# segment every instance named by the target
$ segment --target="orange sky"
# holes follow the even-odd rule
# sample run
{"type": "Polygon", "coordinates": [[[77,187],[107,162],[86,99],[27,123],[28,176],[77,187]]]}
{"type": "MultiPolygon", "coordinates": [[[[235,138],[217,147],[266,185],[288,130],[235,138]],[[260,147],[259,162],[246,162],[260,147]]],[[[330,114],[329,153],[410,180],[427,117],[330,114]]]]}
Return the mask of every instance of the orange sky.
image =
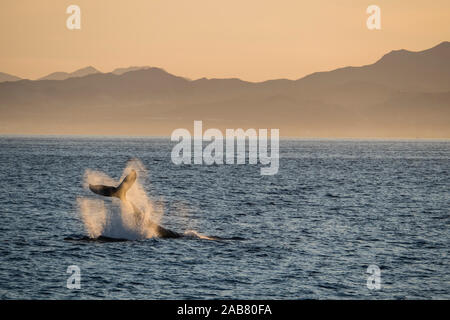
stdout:
{"type": "Polygon", "coordinates": [[[55,71],[72,71],[90,65],[104,72],[120,67],[147,65],[161,67],[174,74],[191,78],[208,77],[236,77],[252,81],[280,78],[296,79],[312,72],[328,70],[349,65],[362,65],[372,63],[390,50],[403,48],[415,51],[431,47],[445,40],[450,41],[450,0],[420,0],[276,0],[133,0],[123,1],[101,0],[0,0],[0,71],[27,78],[34,79],[55,71]],[[381,7],[382,31],[369,31],[366,26],[366,8],[373,3],[381,7]],[[79,5],[82,13],[81,30],[70,31],[66,27],[66,8],[71,4],[79,5]]]}

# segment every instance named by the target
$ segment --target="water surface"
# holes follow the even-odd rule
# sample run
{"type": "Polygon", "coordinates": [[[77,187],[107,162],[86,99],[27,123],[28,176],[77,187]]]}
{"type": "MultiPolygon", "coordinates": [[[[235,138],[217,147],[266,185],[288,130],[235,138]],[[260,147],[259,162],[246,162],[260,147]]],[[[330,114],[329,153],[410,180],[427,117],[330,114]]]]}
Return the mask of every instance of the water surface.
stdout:
{"type": "Polygon", "coordinates": [[[450,299],[450,276],[448,259],[450,212],[450,142],[441,141],[361,141],[313,140],[281,141],[279,174],[261,177],[258,165],[199,166],[195,165],[175,166],[170,160],[172,144],[168,139],[133,138],[15,137],[0,137],[0,299],[82,299],[97,298],[120,299],[220,299],[227,298],[250,299],[450,299]],[[122,242],[66,241],[65,237],[78,237],[86,235],[77,207],[76,198],[95,196],[83,188],[83,176],[87,168],[99,170],[118,180],[129,158],[138,158],[149,171],[144,187],[154,203],[164,208],[163,225],[179,232],[192,228],[201,233],[231,238],[239,236],[242,240],[212,241],[197,239],[152,239],[122,242]],[[366,269],[371,263],[381,267],[381,290],[368,290],[366,269]],[[81,290],[66,289],[68,265],[78,265],[81,270],[81,290]]]}

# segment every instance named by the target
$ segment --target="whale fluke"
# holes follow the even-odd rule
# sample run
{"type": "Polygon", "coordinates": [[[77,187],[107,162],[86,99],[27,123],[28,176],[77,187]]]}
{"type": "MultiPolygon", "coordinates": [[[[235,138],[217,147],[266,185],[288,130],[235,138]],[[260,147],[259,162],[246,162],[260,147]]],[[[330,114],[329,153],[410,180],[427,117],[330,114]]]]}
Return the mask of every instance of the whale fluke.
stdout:
{"type": "MultiPolygon", "coordinates": [[[[126,194],[128,190],[132,187],[136,180],[137,174],[135,170],[132,170],[123,180],[117,187],[112,186],[98,185],[93,185],[89,184],[89,189],[93,192],[99,195],[110,197],[116,197],[125,203],[130,205],[132,207],[133,211],[137,217],[141,217],[143,214],[131,201],[126,200],[126,194]]],[[[209,236],[200,235],[194,231],[190,231],[184,235],[171,230],[165,228],[149,220],[147,223],[149,227],[153,228],[157,233],[159,237],[164,238],[179,238],[185,236],[192,236],[200,239],[215,240],[222,240],[222,238],[209,236]]],[[[96,239],[99,240],[104,240],[109,241],[110,238],[101,236],[96,239]]],[[[73,240],[68,238],[67,240],[73,240]]]]}
{"type": "Polygon", "coordinates": [[[93,192],[100,195],[110,197],[116,197],[122,200],[126,201],[126,193],[132,186],[135,183],[137,175],[135,170],[132,170],[130,174],[125,177],[118,187],[109,186],[101,185],[93,185],[89,184],[89,189],[93,192]]]}
{"type": "MultiPolygon", "coordinates": [[[[110,197],[116,197],[125,203],[129,204],[133,209],[134,213],[138,216],[142,216],[142,212],[131,202],[126,199],[126,194],[128,190],[132,187],[136,180],[137,176],[136,171],[132,170],[123,180],[117,187],[112,186],[98,185],[93,185],[89,184],[89,189],[93,192],[100,195],[110,197]]],[[[178,233],[164,228],[159,225],[149,221],[149,226],[154,227],[160,238],[178,238],[183,236],[178,233]]]]}

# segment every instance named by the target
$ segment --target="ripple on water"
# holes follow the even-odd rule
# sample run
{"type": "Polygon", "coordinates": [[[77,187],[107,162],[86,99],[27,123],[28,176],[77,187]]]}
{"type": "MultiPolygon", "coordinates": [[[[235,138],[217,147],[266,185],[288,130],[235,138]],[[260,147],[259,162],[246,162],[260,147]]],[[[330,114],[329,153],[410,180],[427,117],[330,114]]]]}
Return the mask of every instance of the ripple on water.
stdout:
{"type": "Polygon", "coordinates": [[[0,299],[79,299],[97,298],[168,299],[232,298],[255,299],[352,298],[397,299],[450,299],[450,277],[448,264],[449,226],[450,148],[449,142],[281,141],[280,173],[273,177],[261,177],[257,166],[174,166],[170,161],[171,143],[163,139],[0,138],[0,175],[5,183],[0,184],[0,262],[0,299]],[[88,239],[77,211],[76,198],[93,196],[81,186],[85,169],[99,170],[118,180],[127,160],[132,157],[138,158],[149,171],[144,189],[153,201],[164,209],[163,225],[179,232],[190,230],[227,238],[223,241],[209,241],[191,238],[173,239],[153,239],[117,242],[88,239]],[[374,292],[367,289],[367,266],[375,264],[381,268],[382,289],[374,292]],[[82,290],[66,289],[69,265],[80,266],[82,290]]]}

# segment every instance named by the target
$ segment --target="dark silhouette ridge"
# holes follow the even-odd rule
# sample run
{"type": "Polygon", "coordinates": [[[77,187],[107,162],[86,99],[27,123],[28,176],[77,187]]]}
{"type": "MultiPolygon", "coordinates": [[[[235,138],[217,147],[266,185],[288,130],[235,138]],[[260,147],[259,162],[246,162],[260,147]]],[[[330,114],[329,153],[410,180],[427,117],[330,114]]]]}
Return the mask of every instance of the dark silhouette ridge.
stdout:
{"type": "Polygon", "coordinates": [[[0,73],[0,82],[15,81],[21,80],[22,79],[16,76],[1,72],[0,73]]]}
{"type": "Polygon", "coordinates": [[[413,52],[405,50],[391,51],[373,64],[359,67],[347,67],[325,72],[318,72],[296,80],[279,79],[260,82],[249,82],[234,78],[226,79],[211,79],[203,78],[192,80],[173,75],[160,68],[142,67],[128,71],[124,68],[118,73],[93,73],[85,76],[69,78],[61,81],[36,81],[24,80],[0,83],[0,133],[92,134],[169,135],[176,127],[192,128],[192,120],[204,120],[204,127],[227,128],[279,128],[282,136],[318,137],[393,137],[450,138],[450,42],[444,42],[434,47],[423,51],[413,52]]]}

